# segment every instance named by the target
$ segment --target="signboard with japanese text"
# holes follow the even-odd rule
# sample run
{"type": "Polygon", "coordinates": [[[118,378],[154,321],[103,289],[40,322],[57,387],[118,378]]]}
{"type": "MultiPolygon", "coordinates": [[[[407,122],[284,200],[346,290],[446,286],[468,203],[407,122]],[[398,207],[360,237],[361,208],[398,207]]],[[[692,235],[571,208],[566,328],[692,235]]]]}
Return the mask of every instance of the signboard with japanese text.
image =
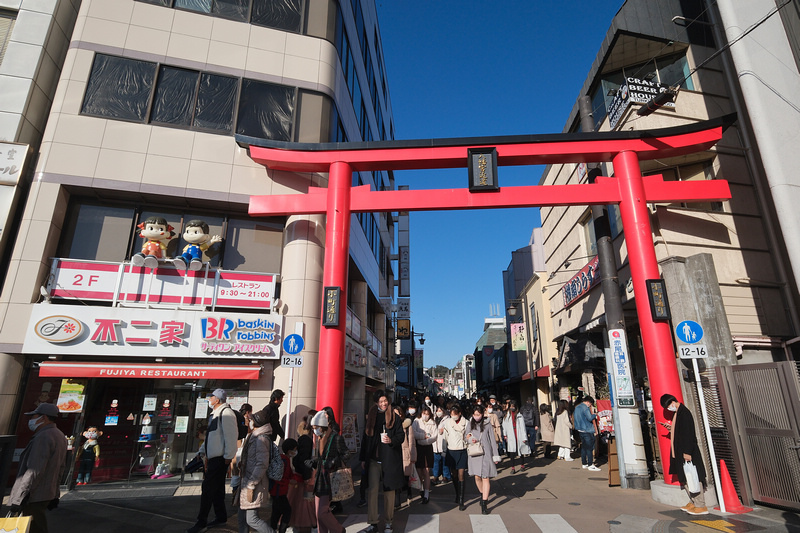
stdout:
{"type": "Polygon", "coordinates": [[[600,281],[599,270],[599,258],[596,256],[590,261],[564,285],[562,290],[563,294],[564,308],[569,307],[589,292],[600,281]]]}
{"type": "Polygon", "coordinates": [[[341,287],[324,287],[324,304],[322,325],[329,327],[338,327],[340,318],[340,299],[341,287]]]}
{"type": "MultiPolygon", "coordinates": [[[[633,103],[644,104],[662,92],[669,90],[669,86],[667,85],[631,77],[628,77],[619,88],[608,110],[609,125],[612,130],[615,127],[628,107],[633,103]]],[[[664,105],[664,107],[675,108],[675,102],[669,102],[664,105]]]]}
{"type": "Polygon", "coordinates": [[[200,358],[277,359],[280,355],[283,332],[283,317],[275,315],[224,313],[212,313],[197,311],[38,304],[33,307],[23,346],[23,354],[57,354],[200,358]]]}
{"type": "Polygon", "coordinates": [[[410,298],[398,298],[396,306],[396,318],[410,318],[410,298]]]}
{"type": "Polygon", "coordinates": [[[511,331],[512,351],[525,351],[527,347],[525,323],[521,322],[518,323],[512,323],[510,326],[511,331]]]}
{"type": "Polygon", "coordinates": [[[612,375],[614,390],[614,397],[619,407],[634,407],[636,403],[635,400],[632,375],[630,365],[630,360],[625,332],[623,329],[612,329],[608,331],[609,342],[613,363],[613,371],[612,375]]]}
{"type": "Polygon", "coordinates": [[[55,259],[51,271],[51,279],[47,288],[50,297],[91,301],[118,301],[130,304],[146,303],[154,304],[195,305],[240,308],[270,309],[275,294],[277,275],[235,271],[213,270],[189,271],[184,279],[184,271],[179,271],[166,262],[156,270],[151,285],[149,270],[124,263],[55,259]]]}

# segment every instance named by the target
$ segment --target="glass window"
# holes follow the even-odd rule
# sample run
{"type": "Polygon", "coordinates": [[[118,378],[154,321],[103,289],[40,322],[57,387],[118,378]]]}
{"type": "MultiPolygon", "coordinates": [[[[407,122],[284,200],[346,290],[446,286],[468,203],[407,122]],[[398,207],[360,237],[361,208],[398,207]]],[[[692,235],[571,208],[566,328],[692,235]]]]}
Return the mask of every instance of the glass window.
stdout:
{"type": "Polygon", "coordinates": [[[595,234],[594,223],[591,215],[591,211],[587,210],[581,219],[580,223],[583,229],[584,239],[584,243],[587,251],[586,255],[591,256],[597,254],[597,243],[595,234]]]}
{"type": "Polygon", "coordinates": [[[228,226],[224,241],[223,269],[255,272],[274,273],[280,273],[281,269],[284,224],[260,219],[245,219],[231,218],[228,222],[228,226]]]}
{"type": "Polygon", "coordinates": [[[187,126],[191,125],[193,107],[199,72],[197,71],[161,66],[159,70],[159,74],[151,115],[151,122],[187,126]]]}
{"type": "Polygon", "coordinates": [[[59,256],[77,259],[108,261],[121,261],[126,258],[128,244],[131,239],[134,217],[135,213],[133,207],[115,207],[87,204],[77,204],[72,208],[65,225],[64,235],[67,237],[62,241],[59,256]]]}
{"type": "Polygon", "coordinates": [[[0,64],[2,64],[3,58],[11,36],[15,23],[16,13],[4,10],[0,10],[0,64]]]}
{"type": "Polygon", "coordinates": [[[301,0],[253,0],[253,4],[251,18],[252,23],[282,30],[296,32],[300,32],[301,28],[301,0]]]}
{"type": "Polygon", "coordinates": [[[242,83],[242,89],[238,114],[236,133],[243,135],[274,140],[288,141],[292,139],[291,133],[292,119],[294,108],[294,88],[277,85],[265,82],[244,79],[242,83]]]}
{"type": "Polygon", "coordinates": [[[183,9],[205,13],[211,13],[212,0],[175,0],[175,8],[183,9]]]}
{"type": "Polygon", "coordinates": [[[144,121],[156,73],[156,64],[154,63],[100,54],[96,54],[87,86],[82,109],[83,113],[127,120],[144,121]]]}
{"type": "Polygon", "coordinates": [[[233,126],[233,115],[236,103],[238,80],[230,77],[201,73],[193,126],[200,128],[231,133],[233,126]]]}
{"type": "MultiPolygon", "coordinates": [[[[715,175],[712,162],[710,161],[695,163],[673,167],[659,169],[643,173],[643,175],[652,175],[661,174],[665,181],[681,181],[704,180],[715,179],[715,175]]],[[[706,202],[684,203],[676,202],[678,203],[662,203],[658,205],[668,205],[713,211],[723,211],[722,202],[706,202]]]]}
{"type": "MultiPolygon", "coordinates": [[[[178,253],[181,228],[182,213],[163,209],[158,209],[154,210],[142,210],[138,216],[137,225],[152,217],[157,217],[164,218],[172,228],[173,235],[167,244],[166,258],[170,258],[175,257],[178,253]]],[[[140,252],[145,240],[141,238],[137,230],[132,247],[131,255],[140,252]]]]}
{"type": "Polygon", "coordinates": [[[212,12],[219,15],[224,18],[241,21],[246,21],[248,14],[250,4],[250,0],[215,0],[213,7],[212,12]]]}
{"type": "MultiPolygon", "coordinates": [[[[680,55],[657,59],[659,79],[662,84],[673,86],[689,75],[690,69],[685,55],[680,55]]],[[[680,87],[687,90],[694,90],[693,82],[690,77],[680,84],[680,87]]]]}
{"type": "Polygon", "coordinates": [[[150,4],[168,7],[172,7],[172,0],[137,0],[139,1],[150,4]]]}
{"type": "Polygon", "coordinates": [[[623,227],[621,219],[621,212],[617,204],[612,204],[607,206],[607,214],[609,222],[611,233],[612,238],[616,237],[623,232],[623,227]]]}

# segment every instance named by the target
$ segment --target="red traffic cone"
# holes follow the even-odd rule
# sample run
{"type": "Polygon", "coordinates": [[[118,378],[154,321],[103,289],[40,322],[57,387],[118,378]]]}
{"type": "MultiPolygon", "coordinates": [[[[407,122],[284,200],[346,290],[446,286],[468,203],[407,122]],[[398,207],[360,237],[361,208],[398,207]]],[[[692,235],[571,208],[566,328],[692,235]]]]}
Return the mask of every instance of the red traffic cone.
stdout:
{"type": "MultiPolygon", "coordinates": [[[[730,513],[741,514],[753,511],[753,509],[742,505],[731,479],[727,466],[724,460],[720,460],[720,480],[724,502],[726,507],[725,511],[730,513]]],[[[720,510],[720,507],[715,507],[715,509],[720,510]]]]}

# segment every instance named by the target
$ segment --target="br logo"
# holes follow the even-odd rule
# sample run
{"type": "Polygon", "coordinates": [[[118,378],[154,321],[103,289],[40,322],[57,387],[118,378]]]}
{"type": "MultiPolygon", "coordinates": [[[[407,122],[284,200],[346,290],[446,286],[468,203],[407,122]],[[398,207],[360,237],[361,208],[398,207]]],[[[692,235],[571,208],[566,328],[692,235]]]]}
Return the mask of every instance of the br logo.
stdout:
{"type": "Polygon", "coordinates": [[[235,321],[233,320],[222,317],[208,317],[201,319],[201,324],[203,332],[203,339],[207,340],[211,339],[216,340],[231,340],[231,333],[235,327],[235,321]]]}

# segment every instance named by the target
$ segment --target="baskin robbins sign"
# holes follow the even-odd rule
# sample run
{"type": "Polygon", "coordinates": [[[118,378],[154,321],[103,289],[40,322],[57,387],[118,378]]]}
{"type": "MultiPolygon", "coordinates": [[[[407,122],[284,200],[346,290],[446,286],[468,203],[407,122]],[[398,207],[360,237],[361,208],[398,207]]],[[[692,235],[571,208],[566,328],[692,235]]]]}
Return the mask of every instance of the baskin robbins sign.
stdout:
{"type": "Polygon", "coordinates": [[[279,359],[283,333],[283,316],[268,314],[212,313],[193,311],[97,307],[39,304],[34,306],[23,346],[23,354],[63,354],[113,356],[172,357],[192,358],[279,359]]]}

